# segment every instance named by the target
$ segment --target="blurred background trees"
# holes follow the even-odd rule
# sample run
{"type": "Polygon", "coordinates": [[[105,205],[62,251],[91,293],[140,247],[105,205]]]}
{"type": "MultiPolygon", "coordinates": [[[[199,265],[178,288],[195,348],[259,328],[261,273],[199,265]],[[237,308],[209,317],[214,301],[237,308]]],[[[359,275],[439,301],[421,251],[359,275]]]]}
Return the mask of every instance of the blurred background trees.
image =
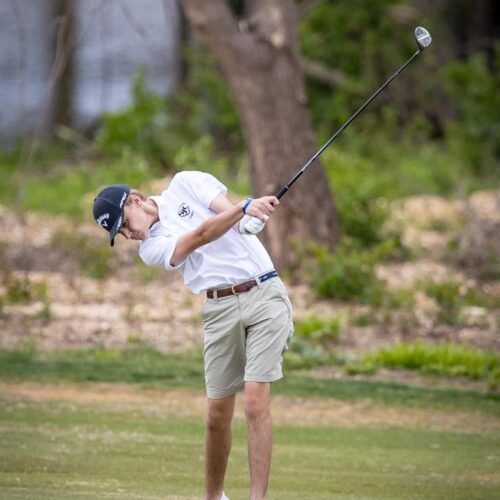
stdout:
{"type": "MultiPolygon", "coordinates": [[[[0,2],[2,45],[0,99],[3,111],[0,126],[3,145],[0,173],[0,203],[44,210],[88,217],[85,196],[104,182],[141,182],[186,168],[207,170],[222,178],[237,195],[274,193],[364,100],[414,49],[413,28],[420,23],[428,28],[435,39],[431,49],[393,83],[322,158],[323,171],[316,166],[283,201],[282,216],[268,231],[269,248],[283,267],[294,266],[287,251],[285,232],[296,234],[302,244],[314,239],[330,248],[339,240],[332,191],[345,245],[373,249],[387,239],[384,227],[388,201],[415,194],[432,193],[448,196],[467,193],[485,186],[498,186],[500,144],[499,105],[500,53],[498,41],[499,7],[495,1],[353,0],[284,2],[232,1],[211,3],[211,10],[202,2],[103,0],[34,2],[0,2]],[[230,64],[223,57],[233,50],[231,39],[248,44],[239,48],[241,57],[230,64]],[[212,38],[197,21],[207,13],[212,15],[212,38]],[[223,21],[228,18],[234,38],[230,38],[223,21]],[[294,23],[282,23],[291,15],[294,23]]],[[[402,251],[395,236],[392,251],[402,251]]]]}

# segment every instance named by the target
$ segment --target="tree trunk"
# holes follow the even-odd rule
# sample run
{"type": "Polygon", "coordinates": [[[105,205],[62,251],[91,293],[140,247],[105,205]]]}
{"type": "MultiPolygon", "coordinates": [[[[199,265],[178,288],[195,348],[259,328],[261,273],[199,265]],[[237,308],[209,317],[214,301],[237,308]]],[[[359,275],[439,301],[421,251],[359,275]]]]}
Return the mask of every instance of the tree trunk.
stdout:
{"type": "Polygon", "coordinates": [[[71,127],[73,119],[74,79],[74,67],[72,54],[74,39],[73,41],[75,26],[75,17],[73,0],[51,0],[52,14],[52,19],[60,19],[59,27],[54,36],[54,53],[61,62],[55,85],[52,114],[52,120],[55,128],[60,125],[71,127]]]}
{"type": "MultiPolygon", "coordinates": [[[[274,194],[297,172],[316,150],[307,108],[304,81],[300,66],[297,33],[298,18],[295,3],[288,0],[255,0],[246,2],[246,17],[238,20],[231,11],[226,0],[180,0],[186,15],[219,63],[239,112],[249,154],[252,185],[254,196],[274,194]]],[[[297,245],[302,246],[314,241],[333,249],[339,238],[339,230],[334,203],[328,180],[320,164],[312,166],[282,200],[280,207],[270,220],[264,234],[264,241],[277,267],[293,271],[298,267],[297,245]]]]}

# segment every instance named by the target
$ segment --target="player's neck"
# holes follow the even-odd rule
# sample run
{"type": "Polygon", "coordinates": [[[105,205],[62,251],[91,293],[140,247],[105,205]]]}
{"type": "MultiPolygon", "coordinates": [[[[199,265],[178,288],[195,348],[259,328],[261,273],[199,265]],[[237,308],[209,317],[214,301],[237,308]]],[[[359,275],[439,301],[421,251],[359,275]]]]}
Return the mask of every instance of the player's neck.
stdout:
{"type": "Polygon", "coordinates": [[[144,206],[144,208],[149,218],[150,223],[149,226],[150,227],[159,221],[159,210],[157,205],[155,201],[151,199],[148,199],[144,206]]]}

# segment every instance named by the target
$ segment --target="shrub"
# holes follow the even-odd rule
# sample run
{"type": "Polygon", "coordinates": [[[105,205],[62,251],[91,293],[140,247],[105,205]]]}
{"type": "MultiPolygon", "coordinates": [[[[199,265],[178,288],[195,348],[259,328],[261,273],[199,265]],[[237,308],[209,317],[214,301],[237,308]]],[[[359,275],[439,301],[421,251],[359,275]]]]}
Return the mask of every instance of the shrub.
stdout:
{"type": "Polygon", "coordinates": [[[434,299],[439,306],[439,310],[437,320],[446,324],[455,325],[459,323],[460,311],[464,304],[463,295],[463,286],[460,282],[451,280],[440,282],[430,281],[423,285],[425,293],[430,297],[434,299]]]}
{"type": "Polygon", "coordinates": [[[489,380],[491,384],[498,382],[500,371],[500,356],[494,353],[466,347],[451,343],[444,343],[436,345],[419,342],[413,343],[400,343],[390,348],[383,349],[376,353],[365,358],[365,362],[389,368],[402,368],[452,376],[466,376],[471,378],[489,380]]]}
{"type": "Polygon", "coordinates": [[[425,293],[430,297],[434,299],[439,307],[439,310],[437,318],[440,322],[451,325],[456,325],[461,323],[461,312],[463,307],[468,306],[475,306],[493,309],[500,307],[500,296],[484,292],[476,286],[468,285],[457,280],[450,279],[443,282],[431,281],[420,284],[425,293]]]}
{"type": "Polygon", "coordinates": [[[13,275],[8,275],[4,281],[5,293],[3,301],[6,303],[19,303],[37,301],[47,302],[48,298],[48,291],[47,284],[43,282],[34,282],[27,276],[17,277],[13,275]]]}
{"type": "Polygon", "coordinates": [[[291,343],[289,350],[283,358],[283,362],[286,369],[295,370],[307,370],[326,365],[339,364],[340,362],[335,354],[319,346],[314,346],[309,342],[294,336],[291,343]]]}
{"type": "Polygon", "coordinates": [[[315,292],[319,297],[335,299],[349,302],[353,301],[378,307],[404,307],[413,303],[413,294],[401,291],[393,292],[389,291],[381,280],[376,277],[375,266],[382,256],[386,255],[387,249],[391,247],[384,244],[374,247],[370,250],[360,250],[357,245],[346,239],[338,247],[334,254],[330,254],[322,247],[311,247],[313,256],[308,275],[310,284],[315,292]]]}
{"type": "Polygon", "coordinates": [[[312,316],[300,321],[295,321],[294,327],[295,325],[294,333],[295,337],[302,339],[314,346],[320,346],[327,347],[338,340],[339,338],[342,327],[342,319],[334,317],[336,318],[325,319],[314,316],[312,316]]]}
{"type": "Polygon", "coordinates": [[[316,260],[312,267],[309,278],[314,291],[320,297],[336,299],[348,301],[357,300],[364,303],[373,303],[382,292],[383,286],[375,274],[373,255],[368,252],[354,250],[341,243],[334,254],[329,254],[325,249],[318,247],[313,248],[316,260]]]}
{"type": "Polygon", "coordinates": [[[456,60],[446,65],[443,71],[443,80],[448,91],[454,98],[459,107],[459,120],[451,122],[447,125],[446,134],[450,149],[454,149],[466,164],[471,166],[474,175],[490,175],[498,170],[498,160],[500,156],[500,125],[498,119],[498,110],[500,106],[500,98],[498,90],[500,83],[500,45],[497,45],[493,66],[490,70],[485,54],[475,54],[465,62],[456,60]]]}
{"type": "Polygon", "coordinates": [[[376,323],[376,318],[373,312],[369,311],[367,312],[362,312],[356,315],[353,320],[352,324],[359,327],[364,327],[369,326],[375,323],[376,323]]]}

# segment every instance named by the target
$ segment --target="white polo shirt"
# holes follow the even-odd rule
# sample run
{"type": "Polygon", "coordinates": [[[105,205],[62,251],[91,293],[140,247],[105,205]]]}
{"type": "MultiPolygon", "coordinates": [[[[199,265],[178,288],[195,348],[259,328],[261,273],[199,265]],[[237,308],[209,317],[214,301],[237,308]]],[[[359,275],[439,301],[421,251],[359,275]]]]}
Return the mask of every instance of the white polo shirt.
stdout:
{"type": "Polygon", "coordinates": [[[140,257],[147,265],[163,267],[168,270],[177,270],[182,273],[186,286],[196,294],[213,287],[241,282],[272,270],[273,264],[267,252],[256,236],[250,235],[242,235],[232,228],[217,240],[196,249],[181,263],[174,267],[170,263],[178,238],[187,232],[193,230],[204,221],[216,215],[209,207],[214,198],[221,194],[227,194],[227,188],[213,176],[207,173],[192,171],[185,171],[175,175],[166,190],[159,196],[150,197],[158,206],[160,220],[151,227],[145,239],[140,243],[139,252],[140,257]]]}

